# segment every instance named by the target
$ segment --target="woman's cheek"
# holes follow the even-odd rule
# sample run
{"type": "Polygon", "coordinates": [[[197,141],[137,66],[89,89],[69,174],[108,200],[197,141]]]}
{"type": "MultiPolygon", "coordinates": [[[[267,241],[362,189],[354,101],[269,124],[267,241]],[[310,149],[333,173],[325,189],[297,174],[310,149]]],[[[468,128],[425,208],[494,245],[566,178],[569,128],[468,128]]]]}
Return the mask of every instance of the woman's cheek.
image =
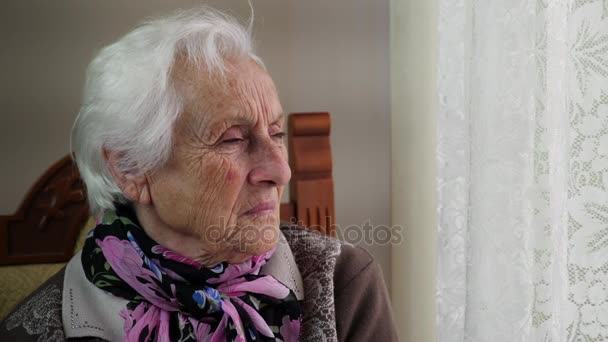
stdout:
{"type": "Polygon", "coordinates": [[[207,158],[203,172],[200,178],[205,185],[201,187],[203,190],[201,196],[206,199],[206,210],[211,214],[218,216],[223,216],[230,215],[232,210],[236,208],[236,200],[240,191],[240,182],[242,174],[237,166],[238,165],[225,156],[214,156],[214,158],[207,158]]]}
{"type": "Polygon", "coordinates": [[[225,181],[226,185],[230,185],[236,180],[238,176],[238,172],[235,170],[231,168],[226,172],[225,181]]]}

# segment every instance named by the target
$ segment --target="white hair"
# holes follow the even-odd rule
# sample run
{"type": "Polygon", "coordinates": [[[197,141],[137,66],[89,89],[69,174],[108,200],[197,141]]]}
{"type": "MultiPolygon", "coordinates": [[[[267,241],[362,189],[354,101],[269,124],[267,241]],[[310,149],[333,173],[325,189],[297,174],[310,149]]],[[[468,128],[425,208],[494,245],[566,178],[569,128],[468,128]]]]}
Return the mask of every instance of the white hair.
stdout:
{"type": "Polygon", "coordinates": [[[183,56],[198,69],[224,74],[226,58],[250,58],[263,66],[261,60],[254,54],[250,23],[248,30],[232,17],[207,7],[203,7],[194,11],[180,12],[171,16],[146,22],[112,44],[102,49],[88,67],[82,105],[72,130],[72,146],[74,158],[86,187],[91,213],[99,213],[106,209],[114,209],[114,202],[127,202],[126,198],[115,182],[107,166],[103,154],[103,148],[119,153],[118,171],[134,173],[141,175],[153,171],[164,164],[171,154],[173,127],[184,106],[184,94],[179,94],[170,74],[178,55],[183,56]]]}

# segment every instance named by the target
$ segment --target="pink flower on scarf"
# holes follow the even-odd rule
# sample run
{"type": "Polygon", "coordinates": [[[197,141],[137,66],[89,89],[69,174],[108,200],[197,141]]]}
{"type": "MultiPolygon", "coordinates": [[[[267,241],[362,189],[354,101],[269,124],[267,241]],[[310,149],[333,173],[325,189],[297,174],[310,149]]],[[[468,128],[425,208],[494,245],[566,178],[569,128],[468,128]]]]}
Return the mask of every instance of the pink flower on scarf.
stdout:
{"type": "Polygon", "coordinates": [[[143,340],[149,340],[153,331],[160,325],[160,317],[162,310],[145,302],[141,302],[132,312],[125,307],[121,311],[119,315],[125,319],[125,327],[124,325],[125,334],[124,341],[131,342],[136,342],[141,340],[140,336],[146,328],[148,332],[145,336],[143,340]]]}
{"type": "Polygon", "coordinates": [[[247,292],[262,294],[268,296],[275,298],[282,299],[289,295],[290,291],[286,286],[271,276],[267,275],[251,281],[243,282],[231,285],[220,285],[217,290],[229,296],[239,296],[247,292]]]}
{"type": "Polygon", "coordinates": [[[247,304],[247,303],[236,297],[231,299],[239,305],[248,313],[251,320],[254,325],[259,332],[263,335],[267,337],[271,337],[271,338],[275,337],[271,329],[261,315],[257,311],[256,309],[247,304]]]}
{"type": "Polygon", "coordinates": [[[171,260],[191,266],[195,268],[199,269],[203,266],[201,264],[190,258],[181,255],[165,247],[160,245],[155,245],[157,246],[152,247],[151,251],[157,254],[161,254],[167,259],[171,260]]]}
{"type": "Polygon", "coordinates": [[[265,253],[258,256],[254,256],[250,259],[242,263],[238,264],[229,264],[221,275],[217,278],[212,278],[208,279],[208,283],[212,284],[216,284],[231,280],[246,274],[251,274],[255,275],[259,274],[259,270],[274,253],[276,249],[276,247],[271,250],[265,253]]]}
{"type": "Polygon", "coordinates": [[[289,316],[285,316],[281,319],[283,324],[280,329],[280,332],[283,337],[283,342],[297,342],[299,336],[300,330],[300,320],[290,320],[289,316]]]}
{"type": "Polygon", "coordinates": [[[191,322],[194,328],[194,333],[197,339],[197,341],[208,341],[211,337],[212,335],[211,330],[211,326],[208,324],[192,319],[191,322]]]}
{"type": "Polygon", "coordinates": [[[165,310],[174,311],[177,307],[177,300],[171,294],[167,294],[170,302],[156,294],[165,292],[152,279],[156,279],[156,275],[151,271],[143,267],[143,261],[129,241],[119,239],[113,236],[106,236],[103,241],[97,239],[96,242],[101,249],[106,259],[118,276],[148,301],[153,304],[165,310]],[[140,282],[137,277],[148,280],[147,284],[140,282]]]}

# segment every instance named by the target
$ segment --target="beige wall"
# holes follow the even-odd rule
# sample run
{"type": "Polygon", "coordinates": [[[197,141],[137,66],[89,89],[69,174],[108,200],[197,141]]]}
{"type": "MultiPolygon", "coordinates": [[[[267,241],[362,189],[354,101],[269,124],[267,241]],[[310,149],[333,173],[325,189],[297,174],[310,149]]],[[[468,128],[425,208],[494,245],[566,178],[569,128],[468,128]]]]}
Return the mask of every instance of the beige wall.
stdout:
{"type": "Polygon", "coordinates": [[[391,255],[392,271],[393,306],[400,335],[403,341],[430,342],[435,340],[435,275],[436,227],[435,163],[436,135],[436,49],[437,43],[436,0],[391,0],[391,73],[392,113],[391,117],[392,143],[392,223],[406,227],[406,238],[403,244],[393,246],[391,255]]]}
{"type": "MultiPolygon", "coordinates": [[[[331,111],[333,121],[332,144],[333,150],[337,222],[343,225],[362,224],[369,219],[373,225],[390,225],[390,145],[389,42],[389,0],[299,0],[257,0],[255,29],[259,52],[276,82],[286,111],[331,111]]],[[[85,68],[96,50],[119,37],[145,17],[166,13],[175,8],[189,8],[202,1],[119,0],[38,0],[10,0],[3,2],[0,14],[0,159],[0,214],[13,212],[29,186],[44,169],[68,151],[71,124],[78,110],[85,68]]],[[[246,18],[250,12],[246,0],[217,1],[206,2],[220,9],[231,9],[232,13],[246,18]]],[[[369,246],[370,250],[380,262],[390,285],[390,249],[385,246],[369,246]]]]}

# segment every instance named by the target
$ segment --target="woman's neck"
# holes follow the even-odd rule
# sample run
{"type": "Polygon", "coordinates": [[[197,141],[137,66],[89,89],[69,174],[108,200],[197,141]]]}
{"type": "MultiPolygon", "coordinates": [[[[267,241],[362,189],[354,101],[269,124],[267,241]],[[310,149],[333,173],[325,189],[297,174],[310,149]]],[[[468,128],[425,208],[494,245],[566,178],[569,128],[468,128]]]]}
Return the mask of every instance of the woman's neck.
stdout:
{"type": "Polygon", "coordinates": [[[234,264],[241,263],[252,257],[251,255],[240,253],[231,249],[216,250],[204,249],[205,242],[198,235],[186,233],[175,229],[166,224],[159,216],[156,212],[153,206],[134,204],[135,213],[142,228],[149,237],[161,245],[181,255],[192,259],[207,267],[214,266],[222,262],[226,262],[234,264]]]}

